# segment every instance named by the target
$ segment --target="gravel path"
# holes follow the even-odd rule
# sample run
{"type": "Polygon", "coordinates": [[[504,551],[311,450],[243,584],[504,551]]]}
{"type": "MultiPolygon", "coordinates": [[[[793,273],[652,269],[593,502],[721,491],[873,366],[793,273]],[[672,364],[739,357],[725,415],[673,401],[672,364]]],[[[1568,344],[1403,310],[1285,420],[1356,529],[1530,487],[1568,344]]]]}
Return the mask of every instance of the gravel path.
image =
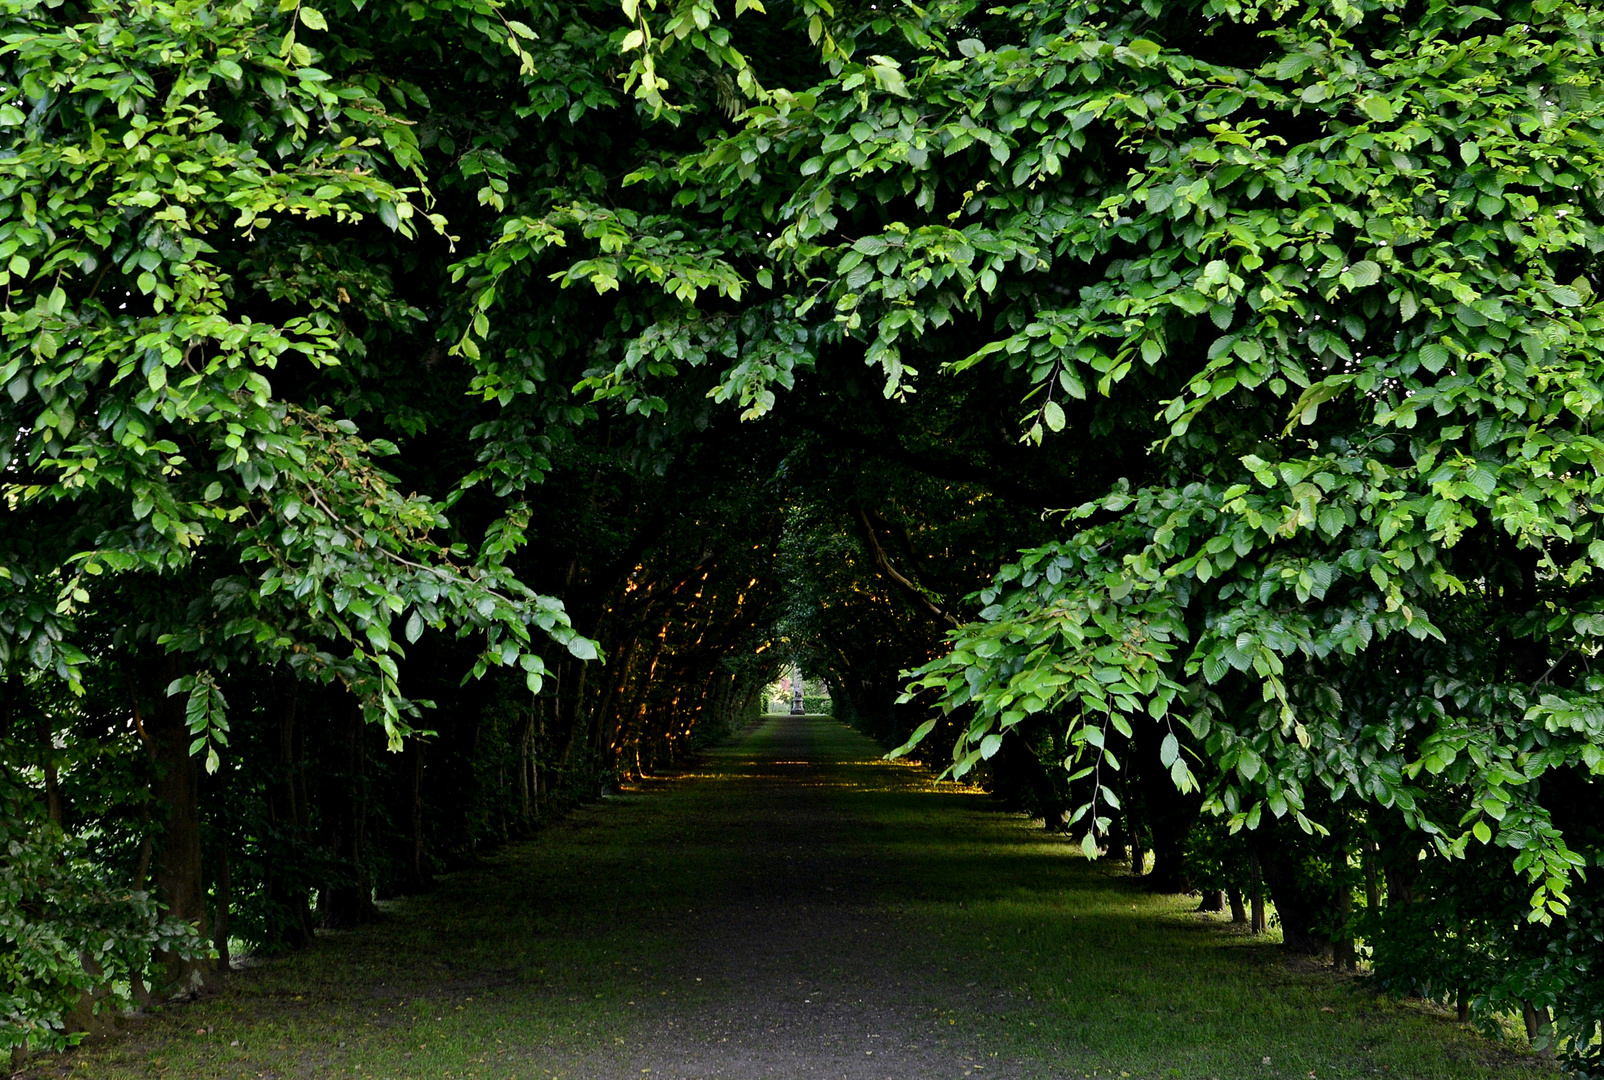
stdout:
{"type": "MultiPolygon", "coordinates": [[[[765,722],[764,729],[711,756],[708,764],[725,788],[722,799],[703,801],[687,820],[687,842],[714,846],[733,857],[714,904],[696,913],[669,968],[704,985],[696,998],[647,1007],[626,1041],[631,1052],[591,1055],[559,1064],[559,1074],[579,1078],[643,1075],[690,1080],[761,1078],[879,1080],[969,1075],[1026,1076],[1024,1064],[994,1058],[972,1036],[953,1034],[948,1014],[996,1008],[1009,992],[949,977],[929,958],[930,944],[897,909],[923,900],[916,885],[928,872],[899,858],[883,818],[887,794],[917,801],[933,798],[922,770],[880,762],[876,748],[828,720],[784,717],[765,722]],[[879,900],[896,893],[893,907],[879,900]]],[[[937,818],[948,829],[963,823],[937,818]]]]}

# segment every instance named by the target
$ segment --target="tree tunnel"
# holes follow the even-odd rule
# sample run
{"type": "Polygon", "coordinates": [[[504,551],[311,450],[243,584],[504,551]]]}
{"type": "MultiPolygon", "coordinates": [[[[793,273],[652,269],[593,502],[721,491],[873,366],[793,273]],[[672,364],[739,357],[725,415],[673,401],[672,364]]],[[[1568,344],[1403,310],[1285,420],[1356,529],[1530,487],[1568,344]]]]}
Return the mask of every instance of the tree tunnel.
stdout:
{"type": "Polygon", "coordinates": [[[840,719],[964,782],[981,782],[1082,849],[1216,904],[1271,903],[1288,946],[1373,967],[1393,990],[1461,1001],[1481,1019],[1510,1014],[1597,1064],[1600,1000],[1550,956],[1598,950],[1604,726],[1601,374],[1599,6],[1572,0],[1496,3],[1022,0],[1016,4],[662,0],[236,6],[29,1],[7,7],[0,65],[0,501],[0,825],[29,925],[56,943],[16,970],[29,1007],[0,1024],[0,1047],[58,1045],[82,996],[197,984],[225,968],[232,941],[261,954],[296,948],[630,778],[661,771],[752,718],[761,692],[787,663],[827,681],[840,719]]]}

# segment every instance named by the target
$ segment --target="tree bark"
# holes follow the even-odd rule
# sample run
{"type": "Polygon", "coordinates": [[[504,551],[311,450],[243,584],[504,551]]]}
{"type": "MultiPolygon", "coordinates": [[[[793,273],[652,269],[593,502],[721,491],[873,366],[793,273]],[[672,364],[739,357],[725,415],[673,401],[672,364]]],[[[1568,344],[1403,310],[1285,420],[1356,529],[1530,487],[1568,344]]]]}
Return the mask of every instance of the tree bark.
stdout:
{"type": "Polygon", "coordinates": [[[364,721],[360,704],[351,701],[345,709],[340,731],[336,734],[335,766],[324,804],[328,820],[326,848],[341,868],[339,877],[327,883],[320,893],[320,924],[327,929],[346,928],[374,921],[378,917],[371,898],[371,886],[365,860],[366,803],[363,734],[364,721]]]}
{"type": "Polygon", "coordinates": [[[1267,928],[1262,869],[1257,853],[1250,851],[1250,897],[1251,909],[1250,932],[1255,935],[1264,933],[1267,928]]]}
{"type": "Polygon", "coordinates": [[[1332,858],[1332,878],[1336,915],[1335,931],[1332,943],[1333,966],[1339,970],[1356,970],[1357,960],[1353,930],[1354,914],[1351,862],[1351,825],[1349,814],[1337,808],[1332,826],[1333,851],[1332,858]]]}
{"type": "Polygon", "coordinates": [[[214,947],[218,953],[217,968],[219,972],[227,972],[231,965],[229,941],[229,928],[232,898],[231,889],[231,861],[229,855],[226,834],[219,848],[219,866],[217,888],[216,917],[213,938],[214,947]]]}
{"type": "Polygon", "coordinates": [[[54,741],[43,712],[35,710],[34,717],[35,734],[39,745],[40,760],[45,781],[47,810],[50,821],[59,827],[64,826],[64,805],[59,785],[58,769],[54,757],[54,741]]]}
{"type": "MultiPolygon", "coordinates": [[[[1336,881],[1337,893],[1337,906],[1340,920],[1338,936],[1333,943],[1333,962],[1335,967],[1342,970],[1356,970],[1357,964],[1356,950],[1351,928],[1353,916],[1352,890],[1344,874],[1336,881]]],[[[1346,860],[1346,853],[1342,852],[1343,859],[1346,860]]]]}
{"type": "Polygon", "coordinates": [[[1000,763],[1014,779],[1014,783],[1022,783],[1029,788],[1043,817],[1044,827],[1048,832],[1062,832],[1065,828],[1066,817],[1065,808],[1047,772],[1036,753],[1019,733],[1017,727],[1011,727],[1003,733],[1000,763]]]}
{"type": "Polygon", "coordinates": [[[407,873],[409,890],[415,893],[429,891],[435,886],[426,858],[426,834],[422,794],[427,747],[422,737],[414,736],[406,751],[410,760],[408,801],[409,817],[409,840],[407,873]]]}
{"type": "MultiPolygon", "coordinates": [[[[155,891],[170,915],[194,925],[203,938],[209,937],[206,896],[202,862],[198,764],[188,751],[191,738],[185,719],[185,699],[181,696],[166,697],[165,686],[180,675],[176,663],[160,665],[166,674],[153,709],[141,725],[156,767],[151,789],[154,801],[166,817],[153,858],[155,891]]],[[[204,958],[188,960],[170,952],[162,957],[172,993],[193,994],[203,988],[214,975],[213,961],[204,958]]]]}
{"type": "Polygon", "coordinates": [[[1324,906],[1325,897],[1313,895],[1298,882],[1289,861],[1276,849],[1274,837],[1264,837],[1255,853],[1261,877],[1276,905],[1283,938],[1283,947],[1290,952],[1313,955],[1325,954],[1331,943],[1316,930],[1319,909],[1324,906]]]}
{"type": "Polygon", "coordinates": [[[314,939],[306,887],[294,880],[295,850],[307,842],[307,808],[298,750],[297,727],[298,701],[291,683],[280,708],[278,729],[279,773],[267,786],[266,807],[274,838],[266,863],[264,887],[271,909],[279,913],[279,918],[270,923],[270,945],[294,949],[304,947],[314,939]]]}
{"type": "Polygon", "coordinates": [[[1372,916],[1379,911],[1380,905],[1381,890],[1377,862],[1377,852],[1375,842],[1369,842],[1364,845],[1362,853],[1366,900],[1366,912],[1372,916]]]}
{"type": "Polygon", "coordinates": [[[1523,1001],[1523,1020],[1529,1040],[1535,1045],[1540,1036],[1549,1036],[1549,1041],[1538,1053],[1540,1057],[1549,1058],[1553,1056],[1552,1027],[1549,1011],[1546,1007],[1537,1009],[1531,1001],[1523,1001]]]}
{"type": "Polygon", "coordinates": [[[1202,797],[1199,793],[1184,794],[1177,789],[1168,770],[1157,766],[1165,730],[1157,724],[1138,725],[1130,752],[1142,758],[1143,764],[1136,777],[1134,786],[1140,789],[1143,816],[1152,845],[1155,863],[1147,884],[1152,891],[1166,893],[1184,893],[1191,890],[1192,883],[1187,877],[1184,860],[1186,843],[1201,812],[1202,797]]]}

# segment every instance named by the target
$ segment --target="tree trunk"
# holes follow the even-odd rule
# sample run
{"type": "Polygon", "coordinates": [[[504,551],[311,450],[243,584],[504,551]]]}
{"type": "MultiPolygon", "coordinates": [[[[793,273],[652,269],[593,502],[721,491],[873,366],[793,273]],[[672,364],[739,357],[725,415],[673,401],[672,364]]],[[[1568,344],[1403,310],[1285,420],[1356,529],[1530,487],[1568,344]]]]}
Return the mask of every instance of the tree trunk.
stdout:
{"type": "Polygon", "coordinates": [[[415,893],[429,891],[435,886],[426,858],[426,836],[424,808],[422,796],[427,747],[422,737],[414,736],[406,751],[410,759],[409,780],[409,840],[407,873],[409,890],[415,893]]]}
{"type": "Polygon", "coordinates": [[[267,786],[266,810],[273,829],[274,841],[266,861],[264,887],[271,909],[280,913],[280,917],[269,924],[271,936],[269,944],[294,949],[306,946],[313,940],[312,920],[306,888],[293,878],[297,850],[307,842],[307,811],[303,777],[300,769],[296,725],[298,706],[294,686],[289,684],[279,714],[279,774],[267,786]]]}
{"type": "Polygon", "coordinates": [[[1263,882],[1262,866],[1256,852],[1250,851],[1250,891],[1251,909],[1250,932],[1255,935],[1264,933],[1267,927],[1263,882]]]}
{"type": "Polygon", "coordinates": [[[1127,840],[1130,833],[1124,812],[1112,814],[1112,820],[1105,839],[1105,847],[1106,857],[1113,862],[1118,862],[1126,859],[1128,852],[1127,840]]]}
{"type": "Polygon", "coordinates": [[[21,712],[21,700],[23,692],[23,684],[20,674],[16,671],[12,671],[0,687],[4,696],[0,700],[0,741],[10,737],[16,720],[21,712]]]}
{"type": "Polygon", "coordinates": [[[219,848],[219,869],[217,885],[216,919],[213,934],[214,947],[218,954],[217,967],[220,972],[227,972],[231,965],[229,941],[229,926],[232,900],[231,891],[231,864],[228,848],[228,839],[226,833],[219,848]]]}
{"type": "Polygon", "coordinates": [[[534,817],[534,786],[532,782],[532,755],[534,712],[532,707],[520,711],[519,735],[518,739],[519,759],[517,786],[520,802],[519,833],[526,832],[532,824],[534,817]]]}
{"type": "MultiPolygon", "coordinates": [[[[205,885],[202,866],[200,818],[198,800],[199,773],[197,761],[188,753],[191,736],[185,721],[185,700],[183,696],[165,697],[165,685],[179,675],[176,663],[161,664],[169,677],[159,690],[156,705],[142,725],[156,767],[151,789],[154,803],[166,814],[154,858],[154,887],[170,915],[195,925],[203,939],[209,936],[205,885]]],[[[162,956],[172,993],[192,994],[204,987],[213,975],[214,965],[208,958],[188,960],[171,953],[162,956]]]]}
{"type": "Polygon", "coordinates": [[[364,847],[366,810],[365,757],[363,742],[364,721],[361,706],[351,701],[344,710],[343,729],[335,736],[335,766],[324,804],[328,820],[327,845],[329,853],[340,866],[339,876],[320,890],[320,924],[327,929],[345,928],[374,921],[378,915],[372,900],[364,847]]]}
{"type": "Polygon", "coordinates": [[[1232,887],[1225,891],[1230,907],[1232,924],[1245,924],[1249,921],[1244,905],[1243,896],[1240,888],[1232,887]]]}
{"type": "Polygon", "coordinates": [[[1018,731],[1017,727],[1012,727],[1003,732],[1000,764],[1013,778],[1012,782],[1028,787],[1043,817],[1045,829],[1050,832],[1062,832],[1067,818],[1064,807],[1049,775],[1036,753],[1018,731]]]}
{"type": "Polygon", "coordinates": [[[1317,929],[1319,918],[1328,899],[1324,894],[1315,894],[1299,885],[1289,861],[1282,857],[1273,834],[1259,840],[1264,846],[1255,851],[1261,877],[1276,905],[1283,938],[1283,947],[1290,952],[1312,955],[1325,955],[1331,944],[1317,929]]]}
{"type": "MultiPolygon", "coordinates": [[[[1333,943],[1333,966],[1341,970],[1356,970],[1357,964],[1356,951],[1351,929],[1353,914],[1352,891],[1344,875],[1337,883],[1337,906],[1340,920],[1337,938],[1333,943]]],[[[1345,861],[1346,853],[1340,853],[1345,861]]]]}
{"type": "Polygon", "coordinates": [[[1155,893],[1188,893],[1193,886],[1184,869],[1186,843],[1201,812],[1202,796],[1198,793],[1184,794],[1177,789],[1168,771],[1150,766],[1157,763],[1165,730],[1156,724],[1139,725],[1131,749],[1132,754],[1141,755],[1146,763],[1135,781],[1141,792],[1142,811],[1154,855],[1154,864],[1146,885],[1155,893]]]}
{"type": "Polygon", "coordinates": [[[1354,915],[1353,895],[1354,885],[1351,863],[1351,822],[1348,813],[1339,809],[1334,816],[1333,831],[1332,878],[1336,915],[1332,945],[1333,963],[1338,970],[1356,970],[1357,958],[1353,931],[1354,915]]]}
{"type": "Polygon", "coordinates": [[[1183,826],[1179,818],[1169,814],[1149,815],[1153,818],[1154,863],[1147,885],[1153,892],[1168,893],[1183,893],[1190,890],[1191,884],[1185,872],[1184,863],[1185,840],[1190,831],[1191,821],[1186,821],[1183,826]]]}
{"type": "Polygon", "coordinates": [[[1224,890],[1204,890],[1197,911],[1201,913],[1218,913],[1225,911],[1226,901],[1226,895],[1224,890]]]}
{"type": "Polygon", "coordinates": [[[1548,1040],[1538,1052],[1539,1056],[1550,1059],[1553,1055],[1552,1027],[1548,1008],[1536,1008],[1531,1001],[1523,1001],[1523,1019],[1529,1039],[1535,1046],[1541,1036],[1548,1040]]]}
{"type": "Polygon", "coordinates": [[[59,827],[64,826],[64,806],[59,786],[58,772],[54,755],[55,745],[43,711],[34,711],[35,736],[39,744],[39,750],[46,791],[47,810],[50,821],[59,827]]]}
{"type": "Polygon", "coordinates": [[[545,702],[543,698],[536,698],[538,707],[535,752],[533,758],[535,795],[537,815],[543,812],[544,805],[549,792],[549,770],[540,767],[541,754],[547,747],[547,731],[545,702]]]}

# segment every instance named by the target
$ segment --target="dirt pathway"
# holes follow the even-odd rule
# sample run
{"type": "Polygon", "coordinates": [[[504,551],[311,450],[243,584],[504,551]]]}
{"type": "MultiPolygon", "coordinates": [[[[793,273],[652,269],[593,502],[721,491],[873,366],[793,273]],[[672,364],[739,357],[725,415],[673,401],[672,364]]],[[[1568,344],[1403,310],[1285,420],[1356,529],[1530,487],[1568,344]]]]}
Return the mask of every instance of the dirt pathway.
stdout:
{"type": "Polygon", "coordinates": [[[29,1076],[268,1078],[528,1078],[532,1080],[933,1080],[946,1077],[1323,1078],[1536,1076],[1547,1072],[1429,1013],[1356,994],[1325,974],[1292,971],[1269,946],[1191,912],[1185,898],[1155,898],[978,795],[931,784],[920,768],[883,762],[873,744],[826,718],[769,719],[688,772],[590,807],[476,870],[449,876],[433,895],[391,903],[383,925],[322,937],[315,950],[238,973],[224,994],[138,1023],[126,1037],[36,1066],[29,1076]]]}

